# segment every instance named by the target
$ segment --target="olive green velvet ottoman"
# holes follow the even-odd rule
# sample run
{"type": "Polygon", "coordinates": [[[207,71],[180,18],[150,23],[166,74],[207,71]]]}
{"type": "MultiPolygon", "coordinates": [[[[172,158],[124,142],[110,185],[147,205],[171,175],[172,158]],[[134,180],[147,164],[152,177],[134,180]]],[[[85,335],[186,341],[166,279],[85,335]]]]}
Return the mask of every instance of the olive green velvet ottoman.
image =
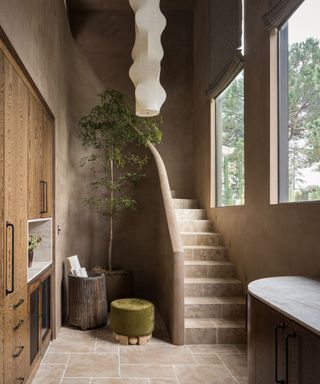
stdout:
{"type": "Polygon", "coordinates": [[[152,333],[154,329],[154,304],[150,301],[134,298],[130,298],[126,299],[120,299],[112,302],[110,308],[110,325],[115,339],[123,345],[134,344],[142,345],[147,343],[151,338],[152,333]]]}

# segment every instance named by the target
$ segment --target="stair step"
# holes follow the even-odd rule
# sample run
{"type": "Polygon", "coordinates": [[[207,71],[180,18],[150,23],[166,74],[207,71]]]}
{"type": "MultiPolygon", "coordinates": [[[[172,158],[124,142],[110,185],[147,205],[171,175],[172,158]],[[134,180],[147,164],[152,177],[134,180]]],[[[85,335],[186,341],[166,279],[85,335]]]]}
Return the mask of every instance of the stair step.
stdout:
{"type": "Polygon", "coordinates": [[[242,283],[238,280],[234,278],[205,278],[201,277],[193,278],[184,278],[185,296],[215,296],[219,297],[223,296],[227,297],[234,296],[239,296],[243,295],[242,283]]]}
{"type": "Polygon", "coordinates": [[[191,260],[198,261],[196,260],[209,261],[226,260],[227,258],[227,251],[226,247],[218,245],[208,245],[210,246],[204,245],[185,245],[184,248],[184,254],[185,260],[191,260]]]}
{"type": "Polygon", "coordinates": [[[185,302],[185,318],[224,318],[228,319],[233,318],[245,318],[246,314],[246,300],[242,297],[215,297],[212,296],[208,297],[185,297],[184,304],[185,302]]]}
{"type": "Polygon", "coordinates": [[[189,219],[200,220],[205,219],[207,218],[206,211],[207,210],[201,209],[185,209],[177,208],[179,209],[175,209],[177,220],[189,219]]]}
{"type": "Polygon", "coordinates": [[[212,232],[181,232],[180,234],[182,242],[185,245],[221,245],[222,241],[222,237],[221,234],[212,232]]]}
{"type": "Polygon", "coordinates": [[[244,319],[228,319],[206,318],[198,318],[196,319],[185,319],[185,336],[186,344],[242,344],[246,342],[246,324],[244,319]]]}
{"type": "Polygon", "coordinates": [[[198,204],[198,200],[194,199],[185,199],[173,198],[173,202],[174,208],[180,209],[182,208],[184,209],[189,208],[193,209],[198,208],[199,202],[198,204]]]}
{"type": "Polygon", "coordinates": [[[172,198],[177,198],[177,191],[171,190],[171,194],[172,198]]]}
{"type": "Polygon", "coordinates": [[[193,232],[191,233],[197,232],[195,233],[202,232],[211,232],[213,229],[213,221],[211,220],[199,220],[189,219],[185,219],[183,220],[178,220],[178,226],[181,232],[193,232]]]}
{"type": "Polygon", "coordinates": [[[234,277],[234,268],[232,263],[225,261],[184,261],[185,269],[185,277],[234,277]]]}

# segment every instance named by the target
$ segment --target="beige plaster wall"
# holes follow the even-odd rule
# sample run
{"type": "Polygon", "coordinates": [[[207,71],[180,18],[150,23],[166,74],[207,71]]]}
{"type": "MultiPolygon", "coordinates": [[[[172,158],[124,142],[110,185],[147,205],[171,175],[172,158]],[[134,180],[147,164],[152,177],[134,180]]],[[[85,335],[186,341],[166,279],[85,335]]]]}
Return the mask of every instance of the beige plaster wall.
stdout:
{"type": "MultiPolygon", "coordinates": [[[[193,95],[193,48],[192,27],[193,19],[191,11],[166,11],[167,25],[162,37],[164,52],[161,73],[161,81],[167,93],[167,99],[162,108],[161,112],[164,120],[163,129],[164,136],[163,142],[158,148],[166,166],[171,187],[184,197],[192,197],[194,193],[194,156],[192,115],[193,95]]],[[[135,36],[134,27],[134,15],[132,11],[72,12],[72,27],[75,38],[88,58],[93,68],[105,87],[115,88],[134,98],[134,88],[128,74],[129,69],[132,63],[131,54],[135,36]]]]}
{"type": "Polygon", "coordinates": [[[210,105],[204,93],[207,86],[208,28],[208,0],[201,0],[197,2],[194,14],[194,125],[196,152],[195,168],[196,180],[196,194],[200,199],[201,205],[208,210],[209,216],[215,220],[215,229],[223,234],[231,259],[235,264],[238,277],[245,283],[261,277],[284,275],[302,275],[320,278],[319,232],[320,203],[309,203],[270,205],[269,199],[269,34],[264,28],[262,16],[268,8],[268,0],[246,0],[245,23],[245,134],[246,203],[244,207],[230,207],[210,209],[210,105]]]}
{"type": "Polygon", "coordinates": [[[103,233],[96,216],[92,214],[91,210],[82,205],[81,200],[86,189],[85,181],[89,175],[79,167],[79,161],[83,152],[78,137],[78,121],[81,116],[87,113],[96,101],[96,95],[101,89],[101,84],[74,42],[70,32],[65,6],[63,0],[48,0],[44,1],[34,0],[23,1],[17,0],[0,0],[0,24],[48,105],[55,117],[56,173],[56,224],[60,225],[62,231],[58,237],[56,229],[56,289],[57,307],[56,315],[58,327],[61,322],[61,304],[63,273],[63,263],[66,257],[78,253],[82,262],[87,265],[91,257],[101,254],[103,247],[103,233]]]}

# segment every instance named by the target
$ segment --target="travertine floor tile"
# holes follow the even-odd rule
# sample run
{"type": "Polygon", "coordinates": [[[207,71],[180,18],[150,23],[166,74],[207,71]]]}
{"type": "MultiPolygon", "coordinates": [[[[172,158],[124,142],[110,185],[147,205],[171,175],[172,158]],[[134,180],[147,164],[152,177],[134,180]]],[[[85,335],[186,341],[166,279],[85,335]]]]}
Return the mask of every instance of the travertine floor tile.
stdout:
{"type": "Polygon", "coordinates": [[[119,358],[117,354],[93,354],[71,354],[69,361],[66,368],[65,377],[119,377],[119,358]]]}
{"type": "Polygon", "coordinates": [[[56,340],[52,341],[49,347],[49,353],[93,353],[95,345],[95,339],[90,337],[91,338],[84,337],[84,338],[76,336],[73,338],[69,338],[62,336],[56,340]]]}
{"type": "Polygon", "coordinates": [[[92,384],[149,384],[149,383],[148,379],[136,378],[134,379],[130,378],[107,378],[103,379],[93,379],[91,383],[92,384]]]}
{"type": "Polygon", "coordinates": [[[60,384],[65,368],[65,365],[57,365],[45,364],[41,364],[32,382],[34,384],[44,384],[42,383],[51,384],[60,384]]]}
{"type": "Polygon", "coordinates": [[[173,366],[177,377],[180,384],[237,384],[236,382],[226,369],[222,366],[217,365],[214,368],[210,365],[199,365],[195,366],[189,365],[183,365],[179,366],[173,366]]]}
{"type": "Polygon", "coordinates": [[[226,366],[237,379],[240,378],[246,378],[248,375],[247,359],[247,355],[245,354],[221,354],[219,356],[223,362],[226,366]]]}
{"type": "Polygon", "coordinates": [[[66,353],[47,353],[43,360],[43,364],[66,364],[68,360],[70,355],[66,353]]]}
{"type": "Polygon", "coordinates": [[[193,356],[197,363],[203,365],[221,365],[223,364],[221,360],[217,354],[194,354],[193,356]]]}
{"type": "Polygon", "coordinates": [[[222,344],[218,345],[190,345],[189,348],[194,354],[199,353],[203,354],[206,353],[236,353],[238,352],[237,348],[233,345],[225,345],[222,344]]]}
{"type": "Polygon", "coordinates": [[[137,377],[158,378],[175,378],[174,372],[172,366],[166,365],[142,365],[144,364],[136,365],[124,365],[122,364],[120,368],[121,377],[134,377],[139,378],[137,377]]]}
{"type": "Polygon", "coordinates": [[[143,347],[139,346],[131,346],[120,348],[120,360],[121,364],[162,364],[166,365],[175,364],[194,364],[196,363],[188,347],[183,346],[179,347],[173,346],[171,345],[149,344],[143,347]]]}
{"type": "Polygon", "coordinates": [[[150,384],[178,384],[178,382],[174,379],[150,379],[150,384]]]}
{"type": "Polygon", "coordinates": [[[91,382],[91,378],[64,378],[61,384],[90,384],[91,382]]]}

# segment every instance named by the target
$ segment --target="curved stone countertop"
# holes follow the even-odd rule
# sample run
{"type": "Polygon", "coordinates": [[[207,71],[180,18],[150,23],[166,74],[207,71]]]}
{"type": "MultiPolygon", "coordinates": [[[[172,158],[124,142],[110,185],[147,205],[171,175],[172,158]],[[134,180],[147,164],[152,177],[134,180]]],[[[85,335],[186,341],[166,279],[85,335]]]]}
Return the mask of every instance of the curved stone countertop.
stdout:
{"type": "Polygon", "coordinates": [[[248,290],[251,295],[281,313],[285,316],[295,321],[319,336],[320,336],[320,281],[315,280],[303,277],[293,276],[286,276],[282,277],[276,277],[260,279],[252,282],[248,285],[248,290]]]}

